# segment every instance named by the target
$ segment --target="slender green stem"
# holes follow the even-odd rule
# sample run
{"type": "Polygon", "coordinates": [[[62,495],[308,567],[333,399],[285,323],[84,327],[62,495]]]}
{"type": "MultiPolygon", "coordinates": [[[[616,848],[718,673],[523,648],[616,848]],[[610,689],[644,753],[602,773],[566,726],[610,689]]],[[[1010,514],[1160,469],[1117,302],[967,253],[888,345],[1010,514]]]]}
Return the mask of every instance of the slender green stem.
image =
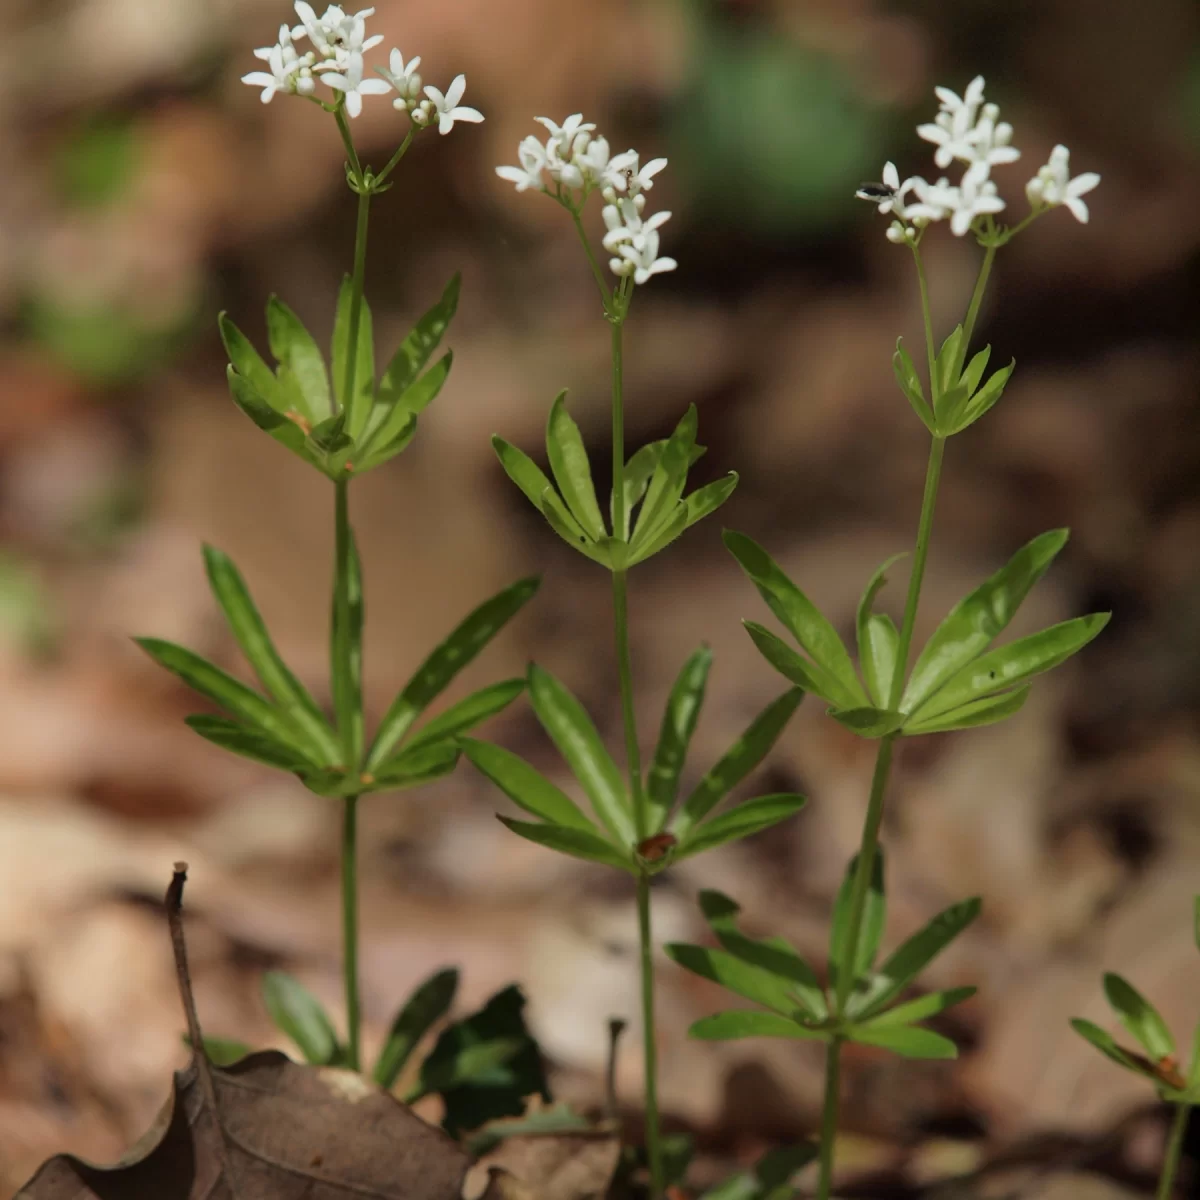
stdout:
{"type": "Polygon", "coordinates": [[[583,246],[591,269],[606,308],[610,308],[611,294],[582,223],[579,210],[569,201],[563,200],[564,205],[570,213],[578,235],[583,246]]]}
{"type": "Polygon", "coordinates": [[[1171,1200],[1177,1174],[1191,1106],[1187,1104],[1178,1104],[1171,1128],[1155,1200],[1171,1200]]]}
{"type": "Polygon", "coordinates": [[[375,178],[375,187],[383,184],[404,156],[412,143],[417,129],[416,125],[410,125],[409,131],[398,148],[381,171],[375,178]]]}
{"type": "Polygon", "coordinates": [[[357,877],[357,795],[344,799],[341,857],[342,906],[343,924],[343,965],[347,1023],[347,1066],[355,1072],[361,1069],[360,1046],[360,1009],[358,971],[358,900],[357,877]]]}
{"type": "Polygon", "coordinates": [[[650,901],[650,877],[643,872],[637,878],[637,900],[641,965],[642,1009],[644,1037],[645,1113],[645,1132],[650,1175],[650,1200],[658,1200],[663,1195],[664,1181],[657,1090],[657,1049],[655,1035],[655,1010],[653,954],[650,901]]]}
{"type": "Polygon", "coordinates": [[[834,1037],[827,1043],[824,1090],[819,1150],[819,1171],[816,1196],[818,1200],[828,1200],[831,1194],[835,1139],[838,1118],[840,1083],[840,1054],[843,1040],[839,1037],[834,1037]]]}
{"type": "Polygon", "coordinates": [[[634,823],[639,842],[648,837],[643,789],[641,783],[641,768],[632,687],[631,659],[628,634],[627,573],[623,570],[612,570],[612,584],[615,636],[627,764],[634,811],[634,823]]]}
{"type": "Polygon", "coordinates": [[[964,333],[961,350],[964,360],[968,351],[982,301],[998,247],[993,244],[986,247],[985,252],[964,323],[964,333]]]}
{"type": "Polygon", "coordinates": [[[363,171],[350,131],[343,107],[340,103],[334,110],[336,122],[346,150],[348,161],[357,180],[361,183],[363,182],[363,171]]]}
{"type": "Polygon", "coordinates": [[[936,353],[933,337],[933,330],[927,282],[923,263],[918,246],[914,245],[912,248],[918,279],[920,298],[925,336],[930,385],[931,403],[936,413],[936,401],[939,395],[939,390],[935,365],[936,353]]]}
{"type": "Polygon", "coordinates": [[[358,196],[355,246],[347,350],[342,402],[343,409],[350,415],[355,411],[355,392],[358,357],[358,345],[361,323],[369,216],[370,191],[363,187],[358,196]]]}

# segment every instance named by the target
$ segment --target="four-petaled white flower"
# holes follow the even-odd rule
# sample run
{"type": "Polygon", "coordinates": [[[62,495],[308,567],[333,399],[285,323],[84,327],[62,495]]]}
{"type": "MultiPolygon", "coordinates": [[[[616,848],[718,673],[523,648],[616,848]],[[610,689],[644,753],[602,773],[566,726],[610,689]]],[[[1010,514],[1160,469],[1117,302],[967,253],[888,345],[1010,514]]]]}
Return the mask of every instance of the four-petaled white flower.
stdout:
{"type": "Polygon", "coordinates": [[[944,169],[956,158],[964,157],[968,153],[969,135],[975,127],[979,109],[983,101],[984,81],[982,76],[975,76],[961,98],[948,88],[936,87],[935,93],[940,102],[940,111],[932,124],[923,124],[917,128],[918,136],[936,144],[935,164],[944,169]]]}
{"type": "Polygon", "coordinates": [[[1096,187],[1100,181],[1100,175],[1094,172],[1088,172],[1072,178],[1069,169],[1069,149],[1060,143],[1054,147],[1047,162],[1029,182],[1026,187],[1027,198],[1034,209],[1065,206],[1080,223],[1086,223],[1089,218],[1088,207],[1081,197],[1096,187]]]}
{"type": "Polygon", "coordinates": [[[864,184],[855,193],[857,198],[864,199],[876,204],[878,212],[885,215],[902,209],[904,196],[911,186],[912,180],[906,180],[902,185],[895,164],[889,160],[883,168],[881,185],[864,184]]]}
{"type": "Polygon", "coordinates": [[[358,116],[362,109],[362,97],[366,95],[387,93],[390,89],[388,84],[382,79],[364,77],[364,68],[361,54],[351,54],[343,72],[332,72],[320,75],[321,82],[333,89],[343,93],[346,111],[352,119],[358,116]]]}
{"type": "Polygon", "coordinates": [[[954,189],[954,203],[950,222],[952,234],[963,237],[978,216],[998,213],[1004,209],[1005,203],[998,195],[995,183],[988,178],[985,165],[982,170],[975,166],[966,172],[959,188],[954,189]]]}
{"type": "Polygon", "coordinates": [[[545,148],[536,136],[528,135],[520,144],[518,148],[519,166],[499,166],[494,169],[499,177],[515,184],[518,192],[522,192],[531,188],[544,191],[543,172],[547,166],[547,156],[545,148]]]}
{"type": "Polygon", "coordinates": [[[448,134],[457,120],[473,123],[483,122],[484,116],[477,109],[459,104],[465,92],[465,74],[459,74],[454,78],[445,94],[435,87],[426,85],[424,92],[432,103],[438,115],[439,131],[442,135],[448,134]]]}
{"type": "Polygon", "coordinates": [[[393,102],[393,108],[408,112],[421,96],[422,80],[416,69],[421,61],[421,56],[415,56],[405,65],[400,49],[394,48],[390,51],[389,68],[375,67],[375,71],[396,91],[397,97],[393,102]]]}
{"type": "Polygon", "coordinates": [[[644,166],[639,166],[639,155],[635,150],[629,150],[613,158],[608,165],[605,181],[618,190],[633,195],[653,187],[652,178],[667,166],[668,160],[664,158],[653,159],[644,166]]]}
{"type": "MultiPolygon", "coordinates": [[[[285,53],[282,44],[267,48],[266,59],[271,72],[257,71],[244,75],[241,80],[245,84],[262,88],[261,101],[268,104],[277,92],[293,93],[299,89],[296,76],[301,66],[294,56],[290,63],[285,60],[285,53]]],[[[311,87],[311,78],[307,81],[311,87]]]]}

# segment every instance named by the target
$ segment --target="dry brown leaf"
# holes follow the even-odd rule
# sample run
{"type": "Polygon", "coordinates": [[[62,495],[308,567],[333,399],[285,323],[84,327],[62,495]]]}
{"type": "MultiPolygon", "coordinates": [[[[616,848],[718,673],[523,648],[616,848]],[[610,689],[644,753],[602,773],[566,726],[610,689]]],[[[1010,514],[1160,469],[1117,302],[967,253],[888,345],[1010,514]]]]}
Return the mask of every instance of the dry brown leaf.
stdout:
{"type": "MultiPolygon", "coordinates": [[[[478,1163],[474,1171],[488,1171],[488,1183],[481,1200],[593,1200],[606,1194],[618,1164],[621,1142],[612,1132],[564,1133],[509,1137],[478,1163]]],[[[469,1179],[464,1195],[470,1195],[472,1188],[469,1179]]]]}

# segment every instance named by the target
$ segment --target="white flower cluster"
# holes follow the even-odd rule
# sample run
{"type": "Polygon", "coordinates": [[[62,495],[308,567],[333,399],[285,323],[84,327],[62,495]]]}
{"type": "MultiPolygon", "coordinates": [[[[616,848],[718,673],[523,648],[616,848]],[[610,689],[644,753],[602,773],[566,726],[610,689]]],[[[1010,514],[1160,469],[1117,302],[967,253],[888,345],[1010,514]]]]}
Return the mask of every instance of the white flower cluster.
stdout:
{"type": "Polygon", "coordinates": [[[421,61],[418,55],[406,64],[398,48],[390,51],[389,68],[374,68],[380,79],[364,75],[364,53],[383,42],[382,35],[366,36],[366,19],[375,13],[371,7],[349,15],[339,5],[330,5],[320,18],[306,0],[296,0],[294,7],[301,23],[293,27],[280,25],[278,44],[254,50],[255,56],[268,64],[269,71],[255,71],[242,77],[243,83],[262,88],[261,99],[267,104],[277,92],[313,97],[316,81],[343,95],[346,113],[356,118],[362,110],[363,96],[396,93],[392,107],[407,112],[417,126],[427,126],[436,116],[441,134],[449,133],[456,121],[479,122],[485,118],[477,109],[460,105],[465,89],[465,75],[456,76],[446,93],[433,86],[424,86],[416,69],[421,61]],[[310,48],[301,54],[295,43],[307,37],[310,48]]]}
{"type": "Polygon", "coordinates": [[[659,230],[672,214],[662,211],[645,218],[646,194],[653,186],[653,179],[668,163],[664,157],[641,164],[639,154],[633,149],[611,156],[609,141],[578,113],[568,117],[561,125],[543,116],[535,119],[549,131],[545,144],[532,134],[518,145],[519,166],[497,166],[496,175],[515,184],[518,192],[534,189],[565,201],[577,212],[591,192],[598,189],[604,201],[603,217],[607,231],[602,244],[610,256],[609,267],[617,277],[632,276],[637,285],[645,284],[653,275],[676,269],[675,259],[659,255],[659,230]]]}
{"type": "MultiPolygon", "coordinates": [[[[856,194],[877,204],[879,212],[895,216],[886,236],[896,243],[910,242],[925,225],[948,219],[953,233],[963,237],[979,218],[1001,212],[1006,207],[991,176],[992,167],[1016,162],[1021,152],[1011,145],[1013,126],[1000,119],[998,105],[984,102],[984,79],[977,75],[961,96],[941,86],[934,90],[941,106],[934,121],[917,127],[918,136],[935,145],[934,163],[943,170],[956,161],[966,167],[959,183],[953,185],[945,175],[932,183],[917,175],[901,181],[894,163],[885,164],[882,183],[863,185],[856,194]]],[[[1058,144],[1047,162],[1026,186],[1026,195],[1035,213],[1062,204],[1082,223],[1088,220],[1088,209],[1081,197],[1097,186],[1101,177],[1092,171],[1071,179],[1069,168],[1069,150],[1058,144]]]]}

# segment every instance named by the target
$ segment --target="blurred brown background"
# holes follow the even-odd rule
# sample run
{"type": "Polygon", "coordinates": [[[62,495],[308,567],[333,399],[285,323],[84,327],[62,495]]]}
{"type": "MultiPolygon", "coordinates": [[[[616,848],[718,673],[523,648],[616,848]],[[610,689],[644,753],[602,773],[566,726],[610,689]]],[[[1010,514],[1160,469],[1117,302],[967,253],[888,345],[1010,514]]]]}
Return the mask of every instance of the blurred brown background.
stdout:
{"type": "MultiPolygon", "coordinates": [[[[1069,523],[1073,541],[1022,615],[1022,629],[1101,606],[1116,613],[1108,631],[1005,726],[905,744],[887,823],[893,943],[950,901],[982,891],[986,915],[928,981],[983,985],[948,1029],[966,1049],[955,1067],[864,1054],[848,1067],[845,1161],[884,1172],[898,1196],[1017,1148],[1047,1173],[1027,1195],[1123,1196],[1154,1171],[1162,1140],[1148,1095],[1068,1032],[1069,1015],[1105,1021],[1100,970],[1127,972],[1187,1038],[1200,979],[1189,905],[1200,884],[1200,424],[1196,422],[1200,152],[1200,14],[1186,0],[981,0],[977,3],[757,0],[380,0],[372,30],[422,60],[424,78],[443,87],[460,70],[488,122],[421,139],[374,210],[367,285],[384,354],[458,268],[465,274],[451,379],[405,455],[356,484],[351,497],[368,579],[367,697],[376,716],[430,646],[478,601],[529,570],[545,573],[543,592],[462,683],[475,686],[537,659],[561,674],[619,743],[606,578],[553,537],[504,477],[487,442],[494,431],[536,453],[551,396],[566,385],[606,487],[607,338],[584,263],[561,210],[495,179],[536,115],[584,111],[614,143],[671,159],[651,199],[675,212],[662,240],[681,267],[639,291],[626,340],[629,445],[664,435],[692,401],[708,451],[697,483],[737,468],[743,481],[726,509],[634,575],[631,597],[641,730],[651,740],[674,671],[701,639],[718,653],[690,771],[697,776],[780,686],[738,627],[762,606],[718,541],[722,523],[756,535],[846,628],[869,570],[912,540],[927,438],[891,382],[891,348],[920,330],[910,259],[851,192],[893,157],[903,173],[934,171],[912,128],[933,112],[932,88],[984,73],[1024,156],[995,175],[1019,217],[1023,183],[1061,139],[1076,171],[1101,171],[1088,228],[1054,212],[1001,253],[979,334],[1019,368],[1000,408],[950,446],[922,621],[923,628],[1032,533],[1069,523]]],[[[278,1045],[257,995],[263,968],[286,966],[339,1011],[335,810],[290,781],[207,747],[180,723],[194,702],[129,643],[131,633],[174,638],[241,670],[203,582],[198,541],[213,541],[241,565],[286,657],[323,696],[333,516],[329,484],[251,426],[227,399],[215,315],[222,308],[262,344],[265,298],[278,291],[324,341],[352,243],[352,207],[333,121],[286,96],[265,107],[239,79],[290,12],[277,0],[4,0],[0,63],[0,1128],[0,1194],[58,1149],[111,1161],[149,1124],[183,1055],[168,945],[157,906],[174,858],[191,862],[192,951],[202,1017],[209,1032],[278,1045]]],[[[364,805],[364,995],[370,1049],[406,991],[438,965],[461,964],[466,1004],[517,978],[565,1099],[597,1101],[610,1014],[634,1015],[633,908],[619,882],[510,837],[493,818],[498,798],[464,765],[448,782],[364,805]]],[[[813,802],[791,826],[677,869],[656,893],[660,937],[700,936],[693,894],[702,882],[736,894],[756,929],[785,932],[821,961],[831,893],[857,841],[872,755],[809,702],[757,780],[758,790],[803,789],[813,802]]],[[[820,1078],[814,1046],[688,1044],[684,1029],[721,999],[663,961],[660,1010],[666,1112],[716,1162],[812,1132],[820,1078]]],[[[926,244],[940,329],[962,314],[980,251],[938,229],[926,244]]],[[[404,132],[404,119],[378,99],[353,126],[363,155],[380,166],[404,132]]],[[[488,732],[561,778],[561,767],[520,705],[488,732]]],[[[641,1057],[631,1036],[620,1064],[621,1095],[636,1109],[641,1057]]]]}

